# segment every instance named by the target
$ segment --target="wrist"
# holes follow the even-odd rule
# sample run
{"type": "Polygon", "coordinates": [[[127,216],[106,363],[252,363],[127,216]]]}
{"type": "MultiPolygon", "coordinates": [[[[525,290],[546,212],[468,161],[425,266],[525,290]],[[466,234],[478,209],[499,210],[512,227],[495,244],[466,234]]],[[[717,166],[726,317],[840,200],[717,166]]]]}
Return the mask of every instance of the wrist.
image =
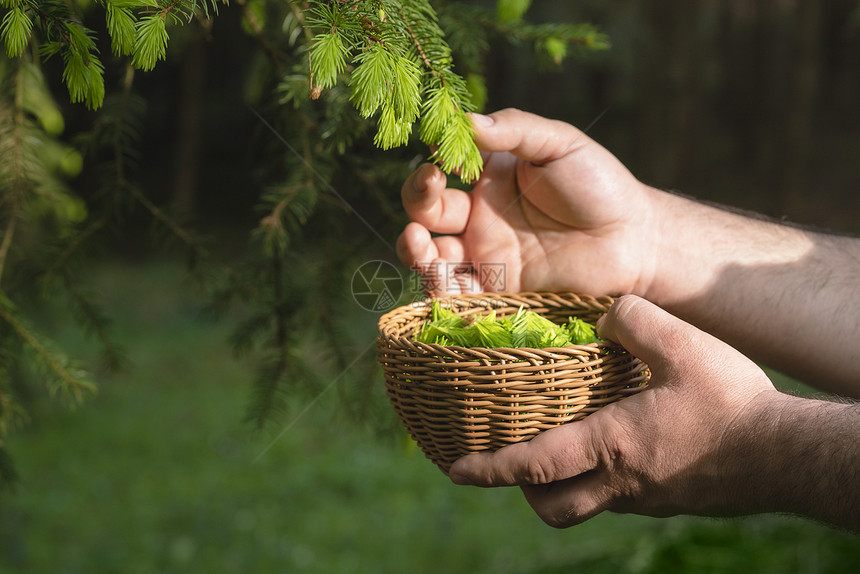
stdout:
{"type": "Polygon", "coordinates": [[[736,481],[727,499],[738,501],[740,512],[779,512],[799,515],[854,529],[860,529],[860,497],[855,490],[860,475],[860,405],[839,403],[796,397],[773,391],[762,397],[755,408],[748,410],[735,428],[736,432],[726,443],[726,466],[734,465],[736,481]]]}
{"type": "Polygon", "coordinates": [[[860,336],[856,290],[860,243],[857,239],[819,233],[701,203],[649,187],[653,234],[645,251],[650,261],[649,281],[640,288],[643,296],[679,317],[727,342],[755,361],[775,368],[795,378],[813,383],[830,392],[860,398],[860,367],[847,357],[856,356],[855,342],[860,336]]]}
{"type": "Polygon", "coordinates": [[[815,247],[814,240],[807,232],[764,219],[754,214],[744,214],[653,188],[648,188],[654,208],[654,236],[651,280],[645,288],[646,298],[680,316],[698,322],[716,305],[724,308],[735,303],[737,298],[749,301],[751,292],[768,287],[772,278],[770,274],[807,257],[815,247]]]}

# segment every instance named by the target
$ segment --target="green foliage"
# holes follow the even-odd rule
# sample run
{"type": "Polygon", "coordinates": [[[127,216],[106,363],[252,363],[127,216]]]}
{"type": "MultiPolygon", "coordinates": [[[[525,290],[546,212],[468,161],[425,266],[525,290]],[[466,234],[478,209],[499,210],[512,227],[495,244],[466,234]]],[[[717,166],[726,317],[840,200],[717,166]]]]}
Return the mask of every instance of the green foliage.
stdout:
{"type": "Polygon", "coordinates": [[[483,75],[476,73],[469,73],[466,77],[466,85],[477,112],[481,111],[485,108],[488,98],[488,92],[485,79],[483,75]]]}
{"type": "Polygon", "coordinates": [[[521,19],[532,2],[528,0],[498,0],[495,13],[485,8],[458,3],[447,5],[446,23],[452,24],[452,42],[465,56],[464,68],[469,71],[467,82],[453,67],[453,53],[433,7],[424,0],[381,2],[377,0],[350,2],[311,2],[309,24],[320,31],[314,37],[310,54],[310,91],[316,99],[322,90],[331,88],[345,72],[350,76],[351,99],[362,117],[369,118],[379,113],[374,143],[384,150],[409,143],[413,123],[420,117],[421,127],[418,133],[421,141],[436,148],[432,157],[447,173],[456,172],[465,183],[476,181],[482,169],[482,159],[473,140],[473,129],[467,113],[482,109],[487,98],[485,85],[480,74],[480,54],[485,50],[487,32],[498,32],[513,39],[529,41],[555,64],[561,64],[568,57],[570,45],[578,45],[590,50],[605,49],[608,45],[605,37],[590,26],[562,24],[531,25],[521,19]]]}
{"type": "Polygon", "coordinates": [[[268,211],[267,215],[262,218],[259,225],[254,232],[256,239],[261,242],[264,252],[267,256],[280,256],[288,250],[290,243],[290,238],[298,234],[314,212],[319,197],[318,189],[297,177],[295,182],[271,188],[262,196],[262,207],[268,211]]]}
{"type": "MultiPolygon", "coordinates": [[[[99,399],[72,413],[56,407],[41,416],[38,431],[16,434],[5,443],[20,468],[17,489],[0,493],[0,573],[174,572],[186,574],[291,572],[325,574],[367,571],[418,574],[558,574],[576,572],[592,574],[686,574],[745,572],[760,574],[853,572],[860,557],[856,536],[792,517],[762,515],[743,519],[661,518],[605,513],[571,530],[548,529],[525,502],[519,489],[457,489],[399,433],[384,438],[345,417],[337,389],[360,388],[371,374],[355,369],[305,413],[306,400],[296,394],[285,408],[290,431],[253,433],[236,416],[237,406],[247,402],[247,389],[238,382],[246,375],[247,359],[232,358],[226,338],[231,329],[195,314],[196,296],[183,287],[184,270],[181,262],[111,262],[93,269],[93,285],[115,312],[116,336],[127,342],[138,364],[131,372],[105,377],[99,399]],[[124,503],[104,504],[106,498],[124,503]]],[[[56,325],[63,346],[81,346],[73,321],[56,325]]],[[[376,419],[394,419],[383,392],[373,394],[376,419]]],[[[0,473],[12,467],[0,449],[0,473]]]]}
{"type": "MultiPolygon", "coordinates": [[[[257,369],[247,418],[261,427],[285,410],[295,393],[315,393],[345,372],[361,371],[367,386],[338,391],[359,418],[376,375],[366,344],[373,334],[344,335],[355,322],[356,306],[344,295],[353,271],[402,227],[404,217],[387,191],[398,189],[411,167],[432,146],[432,159],[467,182],[477,180],[482,166],[468,113],[482,108],[488,98],[481,60],[489,48],[489,38],[528,28],[523,19],[502,23],[494,9],[458,2],[431,4],[425,0],[366,0],[299,3],[252,0],[238,5],[251,50],[244,93],[263,128],[252,143],[255,160],[241,192],[255,194],[259,215],[248,249],[226,256],[178,218],[140,179],[155,166],[139,150],[148,120],[146,102],[136,92],[136,73],[154,69],[175,53],[181,55],[190,24],[216,40],[208,18],[217,14],[221,0],[96,0],[95,4],[51,0],[0,0],[0,212],[0,440],[34,411],[32,404],[42,394],[66,397],[72,405],[92,391],[94,377],[83,370],[35,326],[46,302],[55,302],[99,345],[98,370],[118,369],[124,364],[124,350],[113,340],[111,318],[87,283],[89,256],[99,246],[126,241],[127,221],[144,214],[151,222],[151,233],[161,246],[180,249],[187,258],[206,310],[234,321],[233,346],[257,369]],[[70,135],[51,87],[64,87],[68,94],[59,99],[81,104],[70,135]],[[56,84],[41,71],[60,69],[56,84]]],[[[471,328],[437,325],[440,337],[468,336],[468,344],[514,343],[491,317],[483,317],[471,328]]],[[[511,35],[538,48],[548,34],[564,39],[555,27],[533,37],[511,35]]],[[[1,458],[0,476],[13,476],[7,458],[1,458]]]]}
{"type": "Polygon", "coordinates": [[[83,169],[83,157],[79,150],[60,139],[65,124],[39,67],[23,58],[11,60],[0,55],[0,173],[0,341],[0,442],[8,431],[28,417],[22,398],[31,395],[23,381],[34,380],[37,387],[74,405],[95,390],[93,377],[33,325],[28,316],[34,299],[61,300],[67,303],[67,309],[82,327],[104,343],[105,368],[116,368],[122,363],[122,352],[109,338],[109,320],[98,304],[96,296],[87,292],[71,269],[79,249],[105,221],[91,219],[93,212],[69,183],[83,169]]]}
{"type": "MultiPolygon", "coordinates": [[[[8,0],[2,4],[8,8],[0,25],[0,34],[8,57],[23,57],[27,43],[36,42],[40,56],[44,59],[60,53],[64,64],[63,78],[73,103],[84,103],[89,109],[97,109],[102,105],[105,93],[104,82],[105,68],[98,54],[95,30],[84,25],[68,4],[58,0],[8,0]],[[40,30],[41,37],[33,37],[33,28],[40,30]]],[[[205,19],[218,13],[219,0],[98,0],[104,9],[106,26],[114,56],[131,56],[134,66],[145,71],[153,69],[157,63],[165,58],[169,36],[167,29],[168,22],[180,26],[192,20],[196,14],[205,19]]]]}
{"type": "Polygon", "coordinates": [[[571,339],[578,344],[587,344],[600,341],[596,334],[596,329],[594,325],[583,321],[578,318],[574,317],[569,319],[569,322],[567,328],[571,335],[571,339]]]}
{"type": "Polygon", "coordinates": [[[134,4],[121,0],[107,0],[105,3],[106,21],[108,32],[111,38],[112,51],[115,56],[126,56],[134,53],[136,34],[136,19],[133,10],[134,4]]]}
{"type": "Polygon", "coordinates": [[[77,367],[48,341],[40,336],[19,316],[13,303],[0,294],[0,320],[10,328],[12,334],[16,336],[28,352],[31,352],[36,360],[28,362],[37,367],[43,383],[52,395],[62,395],[74,403],[80,402],[85,394],[94,392],[96,387],[85,371],[77,367]]]}
{"type": "Polygon", "coordinates": [[[21,6],[13,6],[5,15],[0,26],[0,34],[4,39],[6,51],[10,56],[15,57],[20,56],[23,52],[30,37],[33,25],[32,21],[21,6]]]}
{"type": "Polygon", "coordinates": [[[321,90],[334,85],[337,77],[345,68],[348,55],[354,53],[350,78],[351,98],[362,117],[369,118],[379,112],[378,131],[374,141],[379,148],[390,149],[408,143],[413,123],[420,117],[432,124],[432,128],[420,130],[419,136],[427,145],[440,145],[434,156],[446,171],[458,171],[465,182],[476,180],[482,167],[482,159],[475,146],[470,122],[466,114],[476,109],[463,79],[452,70],[453,58],[430,2],[417,0],[410,2],[361,1],[350,3],[332,3],[314,2],[309,24],[321,29],[311,50],[311,76],[315,83],[312,88],[321,90]]]}
{"type": "MultiPolygon", "coordinates": [[[[64,180],[75,171],[76,153],[72,148],[56,139],[63,122],[56,119],[56,105],[50,99],[40,71],[31,64],[21,62],[17,65],[4,59],[0,59],[0,80],[15,91],[4,96],[0,94],[0,158],[0,191],[5,202],[4,208],[17,214],[17,218],[33,216],[37,221],[47,216],[65,225],[79,218],[81,205],[64,180]],[[24,113],[25,109],[34,113],[48,129],[44,129],[24,113]],[[16,113],[15,100],[20,101],[20,111],[16,113]]],[[[2,275],[2,258],[0,258],[0,275],[2,275]]]]}
{"type": "Polygon", "coordinates": [[[393,106],[385,106],[380,114],[379,123],[379,130],[374,138],[374,143],[379,147],[385,150],[404,145],[408,142],[412,129],[412,123],[397,116],[397,114],[393,106]]]}
{"type": "Polygon", "coordinates": [[[415,339],[420,342],[442,345],[455,345],[467,347],[476,346],[478,342],[475,336],[475,332],[466,328],[464,318],[441,306],[438,301],[434,301],[431,307],[431,320],[423,324],[415,339]]]}
{"type": "Polygon", "coordinates": [[[428,94],[423,103],[423,112],[424,118],[421,124],[420,135],[423,140],[430,141],[441,141],[445,136],[447,127],[452,123],[457,111],[455,106],[453,94],[449,86],[443,85],[428,89],[428,94]]]}
{"type": "Polygon", "coordinates": [[[495,312],[491,312],[487,315],[478,317],[469,327],[475,334],[476,346],[491,348],[500,347],[509,347],[513,346],[513,337],[510,328],[506,322],[496,322],[495,312]]]}
{"type": "Polygon", "coordinates": [[[480,5],[453,3],[440,6],[439,21],[448,34],[452,47],[459,57],[458,67],[465,68],[467,73],[480,73],[483,69],[482,55],[486,52],[489,40],[501,40],[532,46],[538,56],[545,59],[553,66],[560,66],[571,57],[608,49],[610,45],[607,36],[589,23],[549,22],[536,24],[521,18],[531,2],[513,1],[504,3],[498,2],[495,10],[480,5]]]}
{"type": "Polygon", "coordinates": [[[570,345],[585,345],[598,342],[594,326],[576,317],[570,317],[567,325],[559,325],[532,311],[521,308],[513,316],[497,319],[494,311],[470,321],[442,306],[438,300],[434,300],[431,305],[431,319],[424,323],[416,334],[415,340],[419,342],[442,345],[452,345],[466,347],[509,348],[535,348],[564,347],[570,345]]]}
{"type": "MultiPolygon", "coordinates": [[[[310,27],[322,30],[314,36],[310,46],[310,91],[316,98],[322,90],[334,88],[340,75],[350,74],[351,99],[365,119],[379,113],[374,143],[385,150],[408,144],[416,119],[423,118],[419,136],[425,144],[437,147],[433,157],[447,172],[458,172],[465,183],[476,180],[483,164],[472,140],[472,128],[465,114],[483,108],[487,92],[479,74],[472,72],[468,84],[453,68],[453,55],[433,7],[425,0],[397,1],[363,0],[352,2],[311,2],[307,20],[310,27]]],[[[85,104],[90,110],[100,108],[105,97],[104,66],[96,48],[95,33],[70,12],[68,5],[57,0],[7,0],[0,32],[8,56],[21,57],[37,26],[43,37],[34,39],[43,58],[61,54],[64,65],[63,77],[72,102],[85,104]]],[[[113,56],[130,56],[134,67],[148,72],[165,59],[169,40],[168,21],[176,26],[192,20],[197,12],[206,19],[218,12],[219,0],[101,0],[113,56]]],[[[569,28],[562,25],[531,26],[521,21],[530,1],[499,0],[495,14],[478,7],[456,4],[442,7],[459,13],[459,22],[478,23],[518,38],[529,38],[557,64],[567,56],[569,43],[580,43],[594,49],[604,48],[606,40],[590,27],[569,28]],[[476,13],[479,19],[467,18],[476,13]]],[[[477,70],[483,34],[473,29],[454,42],[463,50],[466,68],[477,70]]],[[[258,1],[252,5],[258,27],[262,12],[258,1]]]]}
{"type": "Polygon", "coordinates": [[[474,181],[479,177],[482,166],[482,159],[478,150],[472,139],[473,135],[471,120],[466,116],[455,113],[450,119],[444,130],[444,133],[432,157],[440,163],[445,170],[450,171],[459,170],[459,175],[464,182],[474,181]]]}
{"type": "Polygon", "coordinates": [[[50,92],[43,75],[40,69],[31,63],[26,63],[21,66],[19,80],[21,84],[21,104],[25,112],[33,115],[38,121],[41,128],[48,134],[55,137],[60,135],[65,130],[65,123],[62,113],[50,92]]]}
{"type": "Polygon", "coordinates": [[[84,102],[88,108],[93,109],[100,107],[103,103],[105,91],[104,84],[104,67],[97,56],[95,44],[90,31],[73,22],[67,22],[65,26],[66,48],[61,52],[65,66],[63,74],[63,78],[68,88],[72,103],[84,102]]]}
{"type": "Polygon", "coordinates": [[[531,4],[531,0],[497,0],[497,11],[498,17],[501,22],[513,22],[521,20],[531,4]]]}
{"type": "Polygon", "coordinates": [[[555,63],[559,64],[564,60],[568,53],[567,43],[556,37],[550,37],[541,42],[541,47],[555,63]]]}
{"type": "Polygon", "coordinates": [[[166,22],[162,15],[158,14],[142,18],[135,25],[136,29],[133,52],[133,63],[135,67],[145,71],[152,70],[158,61],[164,59],[166,55],[167,44],[169,37],[166,28],[166,22]]]}
{"type": "Polygon", "coordinates": [[[344,42],[342,34],[335,32],[334,33],[318,34],[314,39],[314,45],[311,52],[311,60],[317,62],[312,80],[315,85],[323,89],[329,89],[336,84],[339,75],[344,71],[346,64],[345,58],[348,52],[348,48],[344,42]]]}

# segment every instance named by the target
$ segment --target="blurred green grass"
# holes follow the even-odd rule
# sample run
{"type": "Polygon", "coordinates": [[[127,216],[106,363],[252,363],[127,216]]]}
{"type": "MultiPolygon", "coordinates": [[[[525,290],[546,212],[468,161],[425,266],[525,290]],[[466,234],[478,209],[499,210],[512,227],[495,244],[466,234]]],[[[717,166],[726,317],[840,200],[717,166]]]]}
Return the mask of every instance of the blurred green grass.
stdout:
{"type": "MultiPolygon", "coordinates": [[[[338,405],[338,393],[328,391],[299,418],[308,403],[307,395],[295,400],[282,425],[260,434],[242,421],[250,391],[250,365],[233,357],[227,343],[229,326],[204,318],[178,264],[167,260],[143,264],[113,263],[98,269],[91,280],[114,317],[117,339],[127,349],[132,365],[125,373],[104,377],[99,393],[76,410],[40,401],[34,423],[8,438],[21,480],[14,490],[0,493],[0,573],[298,572],[319,573],[410,572],[551,574],[570,571],[647,573],[652,572],[847,572],[860,565],[860,539],[801,519],[776,516],[721,520],[681,517],[661,519],[605,514],[577,527],[558,532],[536,519],[517,489],[485,490],[453,486],[420,452],[349,421],[338,405]]],[[[50,335],[84,357],[93,348],[60,318],[46,324],[50,335]]],[[[371,330],[376,317],[366,314],[371,330]]]]}

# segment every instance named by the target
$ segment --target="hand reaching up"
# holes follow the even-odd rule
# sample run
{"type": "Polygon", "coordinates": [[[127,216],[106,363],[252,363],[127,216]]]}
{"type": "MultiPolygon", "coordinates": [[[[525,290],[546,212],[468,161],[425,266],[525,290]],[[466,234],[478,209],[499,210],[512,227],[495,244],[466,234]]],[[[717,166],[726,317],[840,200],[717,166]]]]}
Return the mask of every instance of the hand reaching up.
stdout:
{"type": "MultiPolygon", "coordinates": [[[[470,193],[446,187],[446,176],[432,164],[421,165],[406,181],[402,189],[403,204],[412,221],[398,239],[398,254],[405,264],[425,272],[431,263],[468,262],[475,264],[503,264],[506,274],[503,288],[508,291],[571,290],[597,295],[644,292],[654,266],[653,227],[649,227],[650,203],[649,188],[639,183],[614,156],[573,126],[509,108],[488,116],[473,116],[477,143],[485,158],[484,172],[470,193]]],[[[447,282],[448,289],[455,291],[475,282],[469,277],[456,277],[459,281],[447,282]]]]}

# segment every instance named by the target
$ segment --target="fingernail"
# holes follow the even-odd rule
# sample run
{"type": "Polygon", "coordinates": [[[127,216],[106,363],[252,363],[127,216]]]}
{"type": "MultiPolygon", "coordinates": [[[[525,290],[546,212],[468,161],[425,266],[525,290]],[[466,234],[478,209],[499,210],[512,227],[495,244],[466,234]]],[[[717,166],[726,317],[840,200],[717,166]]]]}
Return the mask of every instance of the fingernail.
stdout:
{"type": "Polygon", "coordinates": [[[488,127],[494,125],[494,119],[489,116],[481,114],[474,113],[470,114],[474,124],[484,127],[488,127]]]}
{"type": "Polygon", "coordinates": [[[430,164],[423,164],[416,170],[416,174],[412,182],[414,191],[420,194],[426,193],[427,187],[427,175],[426,173],[430,164]]]}

